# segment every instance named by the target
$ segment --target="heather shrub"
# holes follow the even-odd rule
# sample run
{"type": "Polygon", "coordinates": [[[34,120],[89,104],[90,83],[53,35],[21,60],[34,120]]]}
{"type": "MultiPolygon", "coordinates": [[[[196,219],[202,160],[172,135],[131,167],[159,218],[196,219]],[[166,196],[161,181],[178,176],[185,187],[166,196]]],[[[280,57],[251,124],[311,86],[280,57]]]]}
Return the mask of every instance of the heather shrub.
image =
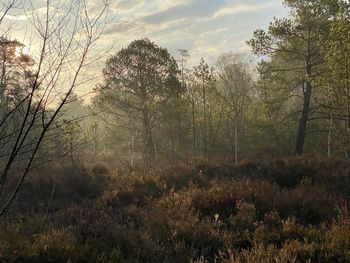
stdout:
{"type": "Polygon", "coordinates": [[[214,180],[209,187],[202,191],[202,194],[197,195],[194,200],[194,206],[200,211],[203,216],[211,216],[217,213],[222,217],[226,219],[236,212],[236,204],[238,201],[242,201],[253,204],[255,207],[256,218],[258,219],[263,217],[266,213],[276,207],[279,201],[279,197],[281,196],[281,189],[277,186],[268,182],[260,180],[243,179],[241,180],[226,180],[214,180]]]}
{"type": "Polygon", "coordinates": [[[158,239],[164,244],[168,244],[168,249],[172,247],[176,248],[172,253],[177,256],[181,256],[179,260],[188,260],[192,257],[202,256],[210,258],[217,254],[221,250],[227,248],[229,239],[229,235],[226,228],[220,220],[215,219],[214,215],[210,218],[202,220],[192,205],[192,199],[195,193],[201,190],[197,188],[192,188],[176,193],[172,192],[168,195],[163,197],[154,203],[152,207],[146,215],[144,225],[151,237],[158,239]],[[176,246],[176,244],[182,244],[182,246],[176,246]]]}
{"type": "Polygon", "coordinates": [[[255,227],[254,224],[256,221],[256,209],[254,204],[239,200],[236,203],[236,213],[231,215],[228,220],[228,225],[231,232],[233,236],[233,240],[232,244],[233,248],[239,251],[252,248],[252,233],[255,227]]]}
{"type": "MultiPolygon", "coordinates": [[[[46,233],[33,235],[29,240],[19,232],[11,233],[12,235],[16,234],[15,238],[11,238],[9,232],[6,241],[1,242],[0,262],[66,262],[73,258],[75,247],[75,239],[73,235],[63,230],[57,231],[56,229],[46,233]]],[[[4,236],[1,237],[4,240],[4,236]]]]}
{"type": "Polygon", "coordinates": [[[107,167],[103,164],[97,164],[93,166],[91,170],[91,176],[95,185],[97,185],[99,189],[104,189],[108,187],[108,185],[111,181],[111,173],[107,167]]]}
{"type": "Polygon", "coordinates": [[[166,170],[160,171],[159,180],[162,185],[164,189],[172,189],[177,191],[186,187],[191,184],[195,184],[201,187],[205,187],[209,183],[209,179],[205,173],[199,168],[193,168],[189,166],[182,165],[182,166],[179,165],[166,170]]]}
{"type": "MultiPolygon", "coordinates": [[[[16,214],[23,214],[34,212],[42,212],[46,214],[48,202],[50,202],[50,210],[55,211],[68,206],[74,203],[80,203],[86,199],[93,199],[99,196],[113,185],[113,180],[108,175],[104,180],[96,179],[90,172],[88,168],[73,166],[69,165],[64,167],[55,167],[57,166],[43,168],[40,174],[32,172],[25,181],[22,188],[17,197],[16,202],[12,210],[16,214]],[[46,175],[42,174],[47,171],[46,175]],[[50,200],[52,194],[52,200],[50,200]]],[[[18,182],[18,176],[9,177],[10,185],[14,184],[7,189],[3,189],[5,195],[13,189],[18,182]]]]}
{"type": "Polygon", "coordinates": [[[347,214],[342,214],[328,226],[324,225],[317,227],[310,226],[306,227],[302,226],[293,218],[281,221],[277,213],[271,213],[266,215],[265,219],[257,224],[253,239],[254,243],[253,249],[248,249],[231,253],[230,259],[226,262],[320,262],[349,262],[350,249],[349,244],[349,218],[347,214]]]}
{"type": "Polygon", "coordinates": [[[110,174],[109,170],[106,166],[106,165],[99,163],[101,164],[96,164],[92,167],[91,171],[94,178],[98,179],[99,178],[108,177],[110,174]]]}
{"type": "Polygon", "coordinates": [[[174,262],[239,262],[350,262],[350,222],[348,212],[350,164],[343,161],[305,158],[287,158],[273,161],[242,162],[238,167],[228,163],[214,163],[203,162],[197,166],[181,165],[164,169],[154,169],[145,174],[120,168],[116,174],[111,172],[113,168],[98,164],[91,168],[79,168],[67,167],[63,170],[53,166],[49,170],[51,175],[41,181],[47,187],[46,195],[31,183],[40,184],[39,180],[34,177],[27,181],[19,204],[9,214],[10,220],[3,220],[7,228],[0,231],[0,262],[174,262]],[[46,197],[53,185],[57,186],[49,209],[41,198],[46,197]],[[33,196],[32,201],[26,204],[30,192],[33,196]]]}
{"type": "Polygon", "coordinates": [[[315,187],[305,186],[299,186],[298,188],[289,190],[282,190],[277,202],[276,203],[276,208],[280,214],[284,218],[291,217],[295,217],[299,220],[306,225],[311,224],[317,225],[324,221],[329,221],[337,215],[336,205],[342,202],[331,196],[326,194],[315,187]]]}

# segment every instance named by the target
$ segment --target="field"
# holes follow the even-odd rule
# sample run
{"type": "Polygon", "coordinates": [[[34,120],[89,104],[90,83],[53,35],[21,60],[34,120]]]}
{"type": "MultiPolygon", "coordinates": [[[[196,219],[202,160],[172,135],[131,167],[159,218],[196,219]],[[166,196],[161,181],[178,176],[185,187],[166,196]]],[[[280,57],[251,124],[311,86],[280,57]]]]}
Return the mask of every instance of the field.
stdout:
{"type": "Polygon", "coordinates": [[[348,162],[311,157],[251,162],[243,162],[235,167],[230,161],[204,162],[194,165],[187,164],[154,170],[143,176],[136,171],[118,170],[106,164],[98,164],[92,167],[46,167],[44,176],[31,175],[17,199],[15,209],[4,219],[0,237],[0,262],[7,262],[233,262],[350,262],[350,220],[348,210],[350,187],[350,166],[348,162]]]}

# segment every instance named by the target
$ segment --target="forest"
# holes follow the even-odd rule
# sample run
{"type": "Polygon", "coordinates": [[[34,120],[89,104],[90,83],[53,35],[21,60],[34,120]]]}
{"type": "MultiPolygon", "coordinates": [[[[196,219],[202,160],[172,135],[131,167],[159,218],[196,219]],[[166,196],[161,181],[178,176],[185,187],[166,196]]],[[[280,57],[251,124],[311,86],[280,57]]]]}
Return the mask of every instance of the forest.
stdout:
{"type": "MultiPolygon", "coordinates": [[[[348,0],[277,0],[287,15],[279,18],[270,13],[267,27],[256,27],[243,42],[247,52],[228,47],[224,50],[217,48],[215,57],[199,56],[197,51],[178,46],[169,49],[146,35],[136,35],[127,43],[115,47],[104,45],[106,35],[118,43],[118,34],[111,36],[111,27],[120,17],[109,15],[111,11],[128,7],[132,2],[103,0],[43,1],[1,0],[0,8],[0,262],[137,262],[246,263],[350,262],[350,110],[350,4],[348,0]]],[[[237,4],[238,8],[249,10],[256,1],[247,1],[247,6],[237,4]]],[[[239,0],[226,0],[225,4],[244,3],[239,0]]],[[[204,7],[207,0],[192,0],[204,7]]],[[[127,21],[119,24],[128,30],[127,21]]]]}

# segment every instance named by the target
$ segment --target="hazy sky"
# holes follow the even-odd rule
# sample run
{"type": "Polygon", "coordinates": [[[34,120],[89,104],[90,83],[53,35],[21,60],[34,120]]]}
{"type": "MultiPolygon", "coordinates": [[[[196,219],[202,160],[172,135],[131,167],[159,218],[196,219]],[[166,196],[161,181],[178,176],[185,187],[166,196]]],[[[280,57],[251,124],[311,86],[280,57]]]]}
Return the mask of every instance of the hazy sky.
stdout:
{"type": "Polygon", "coordinates": [[[108,26],[106,33],[111,41],[119,41],[121,47],[134,39],[147,37],[164,47],[168,48],[172,54],[176,55],[176,50],[180,48],[189,50],[192,56],[192,62],[196,63],[200,57],[204,57],[208,59],[214,58],[222,52],[231,50],[235,52],[246,52],[250,50],[245,43],[251,36],[254,30],[258,28],[266,28],[271,20],[274,16],[279,17],[287,15],[287,11],[283,6],[281,0],[119,0],[114,6],[112,10],[117,16],[113,23],[108,26]]]}
{"type": "MultiPolygon", "coordinates": [[[[250,39],[254,30],[258,28],[266,28],[273,17],[283,17],[288,15],[288,10],[283,7],[282,0],[114,0],[109,10],[109,19],[113,19],[107,25],[100,41],[101,48],[115,46],[112,52],[116,52],[127,45],[133,40],[147,37],[161,46],[167,48],[173,56],[178,57],[177,49],[188,49],[191,55],[190,65],[194,65],[198,63],[202,56],[211,63],[221,53],[229,51],[238,52],[249,52],[249,48],[245,42],[250,39]]],[[[17,20],[18,29],[12,36],[23,42],[27,42],[30,37],[30,22],[23,16],[12,17],[8,16],[7,21],[17,20]]],[[[45,13],[46,0],[32,0],[34,8],[40,12],[45,13]]],[[[87,0],[89,11],[94,12],[103,0],[87,0]]],[[[104,65],[103,60],[90,71],[100,72],[104,65]]],[[[60,3],[61,7],[65,4],[69,5],[70,0],[51,0],[52,5],[56,2],[60,3]]],[[[31,41],[32,48],[36,46],[35,41],[31,41]]],[[[64,7],[59,11],[64,13],[64,7]]]]}
{"type": "MultiPolygon", "coordinates": [[[[258,28],[266,28],[273,17],[282,17],[287,15],[288,11],[282,6],[282,0],[112,0],[109,12],[109,17],[114,19],[106,27],[101,43],[106,46],[115,45],[115,52],[135,39],[147,37],[158,44],[166,48],[176,57],[178,49],[188,49],[192,57],[191,64],[197,63],[201,57],[211,60],[224,51],[246,52],[250,51],[245,43],[252,35],[253,31],[258,28]]],[[[46,0],[32,0],[23,2],[32,2],[35,9],[45,11],[46,0]]],[[[91,11],[97,10],[102,0],[86,0],[91,11]]],[[[23,15],[17,17],[19,26],[31,25],[23,15]]],[[[51,0],[53,7],[57,1],[62,6],[71,4],[71,0],[51,0]]],[[[27,35],[31,31],[26,28],[27,35]]]]}

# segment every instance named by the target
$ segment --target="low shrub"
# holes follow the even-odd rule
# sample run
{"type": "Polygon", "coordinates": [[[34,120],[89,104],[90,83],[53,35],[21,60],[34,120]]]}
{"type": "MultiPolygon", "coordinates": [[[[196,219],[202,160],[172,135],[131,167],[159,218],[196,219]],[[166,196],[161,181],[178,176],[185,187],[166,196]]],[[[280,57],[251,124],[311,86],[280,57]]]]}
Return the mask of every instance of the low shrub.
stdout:
{"type": "Polygon", "coordinates": [[[291,158],[265,162],[244,162],[237,166],[228,163],[216,164],[203,162],[197,166],[183,165],[166,169],[156,169],[146,174],[128,170],[114,174],[104,165],[97,165],[90,169],[72,167],[64,169],[51,168],[52,175],[41,181],[48,188],[57,185],[50,210],[40,198],[48,196],[37,190],[31,183],[41,183],[32,178],[26,182],[26,187],[19,200],[22,206],[29,205],[19,213],[15,209],[9,214],[11,221],[6,220],[6,226],[0,232],[0,262],[192,262],[308,262],[350,262],[350,221],[348,211],[348,202],[350,194],[350,184],[349,177],[350,165],[346,162],[313,158],[291,158]],[[32,189],[32,198],[28,195],[32,189]]]}

